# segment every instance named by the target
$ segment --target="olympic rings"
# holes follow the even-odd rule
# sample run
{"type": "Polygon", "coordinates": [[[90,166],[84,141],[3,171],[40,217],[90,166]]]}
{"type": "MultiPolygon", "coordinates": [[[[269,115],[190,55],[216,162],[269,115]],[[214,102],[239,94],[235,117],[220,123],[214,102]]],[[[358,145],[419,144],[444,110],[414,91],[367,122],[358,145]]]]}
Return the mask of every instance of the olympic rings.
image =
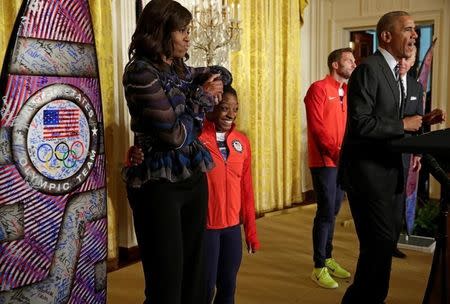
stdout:
{"type": "Polygon", "coordinates": [[[45,143],[41,145],[40,145],[37,150],[37,157],[39,160],[40,161],[44,163],[48,162],[53,156],[53,150],[51,146],[49,144],[45,143]],[[42,159],[41,157],[41,152],[40,154],[41,149],[47,148],[45,147],[49,147],[42,153],[44,153],[42,156],[47,156],[46,159],[42,159]]]}
{"type": "MultiPolygon", "coordinates": [[[[71,166],[70,166],[66,164],[66,160],[69,158],[67,156],[65,160],[63,160],[63,165],[67,168],[69,169],[75,166],[76,164],[76,159],[73,157],[72,157],[74,160],[71,166]]],[[[70,153],[75,154],[75,153],[72,149],[71,151],[70,149],[70,153]]],[[[69,152],[67,153],[68,155],[69,153],[69,152]]]]}
{"type": "Polygon", "coordinates": [[[84,145],[81,141],[74,141],[71,146],[70,149],[71,151],[75,151],[74,149],[74,145],[78,143],[81,147],[82,151],[81,150],[80,156],[72,156],[75,160],[79,160],[79,158],[83,155],[85,150],[84,145]]]}
{"type": "Polygon", "coordinates": [[[63,161],[66,159],[67,159],[69,152],[69,147],[65,142],[61,142],[57,144],[54,150],[55,156],[58,160],[63,161]],[[59,148],[59,147],[64,146],[66,147],[65,151],[61,152],[59,148]],[[58,157],[58,152],[63,153],[63,157],[61,158],[58,157]]]}
{"type": "Polygon", "coordinates": [[[74,167],[79,160],[83,157],[85,150],[84,144],[80,141],[75,141],[70,146],[64,142],[60,142],[53,148],[49,143],[44,143],[39,146],[37,150],[37,157],[40,162],[45,163],[50,162],[54,158],[59,161],[63,164],[65,168],[69,169],[74,167]]]}

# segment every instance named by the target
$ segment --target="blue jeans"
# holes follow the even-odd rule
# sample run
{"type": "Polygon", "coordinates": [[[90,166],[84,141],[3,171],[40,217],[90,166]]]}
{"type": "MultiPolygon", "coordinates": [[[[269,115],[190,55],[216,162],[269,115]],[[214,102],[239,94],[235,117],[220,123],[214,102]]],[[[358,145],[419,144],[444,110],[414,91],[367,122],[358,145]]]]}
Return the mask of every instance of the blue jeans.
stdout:
{"type": "Polygon", "coordinates": [[[310,168],[312,176],[314,190],[317,198],[317,210],[312,233],[313,235],[313,249],[314,253],[313,257],[314,263],[314,267],[320,268],[325,266],[325,259],[332,258],[332,251],[333,247],[332,243],[333,239],[335,223],[335,219],[340,209],[344,193],[337,183],[337,173],[338,169],[335,167],[316,167],[314,168],[310,168]]]}
{"type": "Polygon", "coordinates": [[[205,234],[206,264],[206,271],[207,299],[207,303],[211,304],[214,296],[214,288],[216,288],[216,295],[214,301],[215,304],[234,304],[234,297],[236,286],[236,279],[242,258],[242,241],[240,224],[234,226],[215,230],[207,229],[205,234]]]}

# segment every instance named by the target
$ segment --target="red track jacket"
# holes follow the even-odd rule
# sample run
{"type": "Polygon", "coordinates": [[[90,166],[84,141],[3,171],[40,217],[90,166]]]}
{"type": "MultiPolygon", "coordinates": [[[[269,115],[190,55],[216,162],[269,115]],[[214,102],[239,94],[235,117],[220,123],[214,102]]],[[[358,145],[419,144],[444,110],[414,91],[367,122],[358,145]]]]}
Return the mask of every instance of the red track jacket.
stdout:
{"type": "Polygon", "coordinates": [[[341,102],[338,92],[340,84],[331,75],[327,75],[324,79],[314,82],[310,87],[304,99],[306,108],[308,136],[308,159],[309,167],[337,167],[343,137],[345,132],[347,115],[347,85],[343,84],[344,94],[343,100],[341,102]]]}
{"type": "Polygon", "coordinates": [[[220,229],[237,225],[242,221],[244,228],[247,245],[251,245],[253,248],[258,249],[260,245],[256,233],[256,229],[254,199],[251,170],[251,153],[250,144],[246,136],[236,130],[234,124],[228,134],[226,141],[229,151],[228,160],[224,160],[218,146],[216,139],[216,132],[214,124],[209,121],[205,121],[202,133],[199,139],[209,150],[216,166],[207,173],[209,195],[208,206],[207,229],[220,229]]]}

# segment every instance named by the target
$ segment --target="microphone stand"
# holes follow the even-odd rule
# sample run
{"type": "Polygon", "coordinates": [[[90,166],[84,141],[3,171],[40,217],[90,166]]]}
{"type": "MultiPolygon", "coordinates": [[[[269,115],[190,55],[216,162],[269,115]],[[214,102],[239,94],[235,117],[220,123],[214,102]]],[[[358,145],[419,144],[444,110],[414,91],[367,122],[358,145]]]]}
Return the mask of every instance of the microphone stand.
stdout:
{"type": "Polygon", "coordinates": [[[438,292],[441,296],[440,304],[448,304],[448,272],[447,249],[448,234],[447,229],[448,206],[450,197],[450,180],[446,173],[435,158],[428,154],[422,156],[422,164],[441,185],[441,192],[440,209],[438,226],[438,230],[436,238],[436,245],[429,279],[422,304],[438,304],[433,296],[437,294],[433,291],[434,287],[440,288],[440,293],[438,292]],[[435,280],[440,277],[441,279],[440,286],[436,284],[435,280]]]}

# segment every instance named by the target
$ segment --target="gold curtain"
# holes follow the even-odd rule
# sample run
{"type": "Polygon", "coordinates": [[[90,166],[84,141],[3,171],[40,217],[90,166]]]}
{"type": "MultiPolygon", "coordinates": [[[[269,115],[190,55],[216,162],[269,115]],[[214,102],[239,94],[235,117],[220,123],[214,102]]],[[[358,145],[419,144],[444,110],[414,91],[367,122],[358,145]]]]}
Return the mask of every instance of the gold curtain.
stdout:
{"type": "Polygon", "coordinates": [[[17,13],[20,8],[22,1],[20,0],[12,0],[8,1],[2,0],[0,2],[0,58],[2,65],[3,63],[4,55],[8,44],[12,29],[13,28],[17,13]]]}
{"type": "Polygon", "coordinates": [[[242,11],[242,20],[241,50],[231,55],[231,67],[234,78],[234,85],[238,92],[240,102],[238,120],[238,127],[249,136],[252,146],[254,186],[256,201],[256,208],[259,213],[288,207],[294,202],[302,201],[301,182],[301,145],[306,139],[301,135],[300,128],[301,111],[303,111],[300,94],[300,38],[301,12],[307,4],[306,0],[279,1],[275,0],[239,0],[242,11]]]}
{"type": "MultiPolygon", "coordinates": [[[[104,119],[104,128],[106,129],[113,125],[114,119],[114,110],[113,105],[114,101],[113,76],[112,39],[111,0],[89,0],[94,28],[97,53],[99,66],[104,119]]],[[[0,0],[0,58],[3,62],[5,52],[18,11],[22,3],[22,0],[0,0]]],[[[112,199],[108,190],[108,259],[114,259],[118,256],[117,233],[117,220],[112,199]]],[[[111,172],[117,173],[111,168],[113,153],[112,155],[113,147],[112,141],[107,141],[107,133],[105,136],[105,147],[107,154],[108,189],[117,189],[119,181],[118,177],[110,178],[111,172]]]]}
{"type": "Polygon", "coordinates": [[[115,62],[113,56],[112,27],[112,7],[111,0],[89,0],[90,9],[93,23],[98,63],[99,67],[102,101],[105,137],[106,166],[107,180],[107,188],[108,192],[107,196],[108,226],[108,260],[114,260],[118,258],[118,244],[117,235],[118,221],[116,212],[118,203],[115,194],[115,190],[121,186],[121,181],[114,164],[116,163],[114,153],[115,149],[110,130],[118,127],[115,121],[114,90],[114,79],[113,62],[115,62]]]}

